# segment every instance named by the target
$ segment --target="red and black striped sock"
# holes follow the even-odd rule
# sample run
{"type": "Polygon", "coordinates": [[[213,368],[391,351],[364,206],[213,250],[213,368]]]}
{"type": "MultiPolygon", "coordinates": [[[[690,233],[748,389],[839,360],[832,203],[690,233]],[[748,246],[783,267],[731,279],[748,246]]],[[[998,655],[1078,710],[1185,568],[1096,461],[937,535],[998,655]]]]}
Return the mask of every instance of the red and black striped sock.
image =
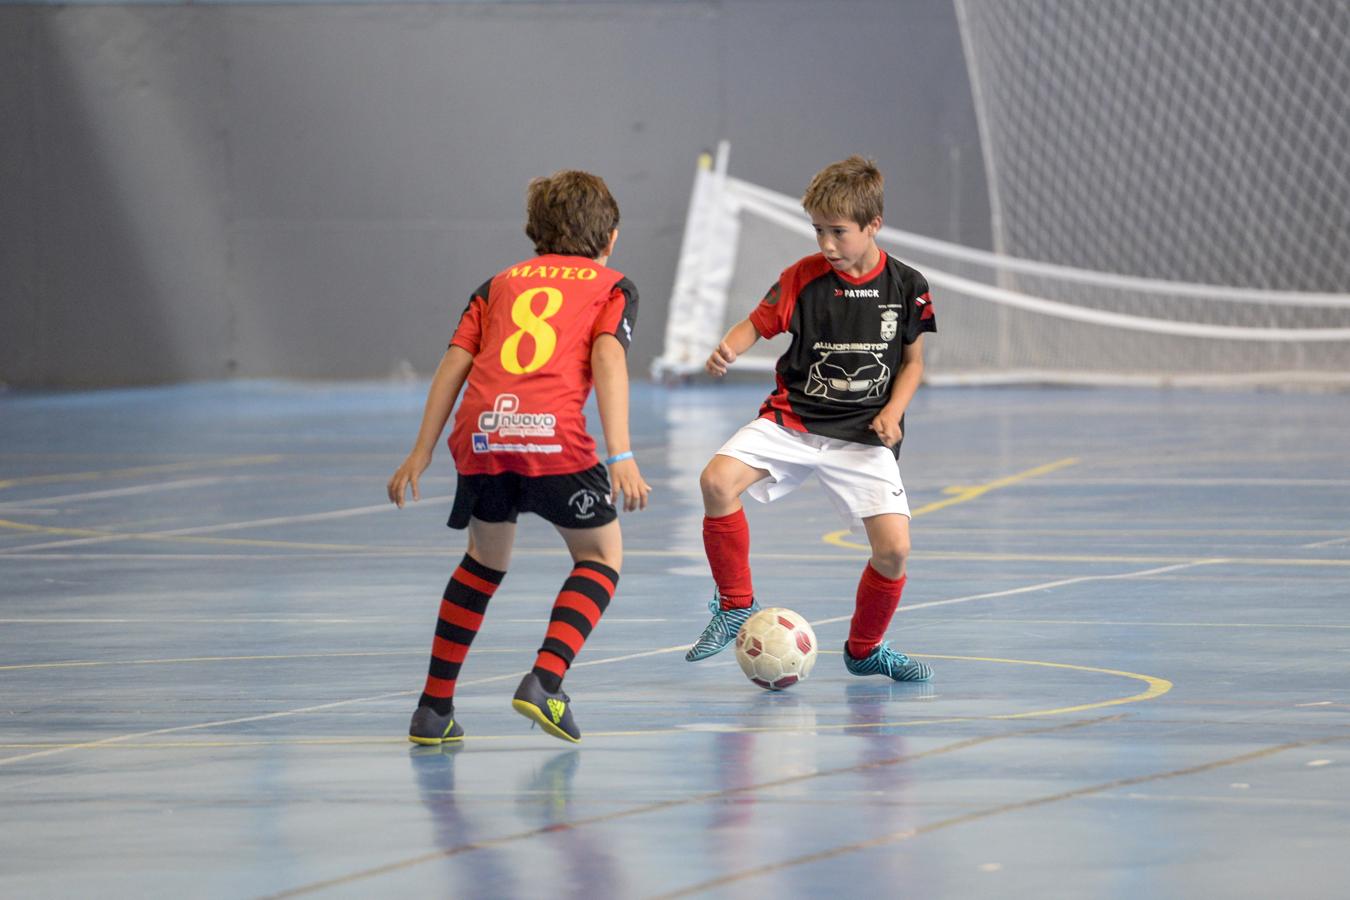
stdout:
{"type": "Polygon", "coordinates": [[[427,679],[418,706],[431,706],[440,716],[450,712],[457,677],[470,645],[480,628],[487,605],[506,573],[487,567],[465,554],[446,587],[440,607],[427,679]]]}
{"type": "Polygon", "coordinates": [[[584,560],[576,563],[555,601],[545,639],[539,651],[532,670],[547,692],[557,692],[567,671],[606,609],[615,591],[619,577],[619,573],[599,562],[584,560]]]}

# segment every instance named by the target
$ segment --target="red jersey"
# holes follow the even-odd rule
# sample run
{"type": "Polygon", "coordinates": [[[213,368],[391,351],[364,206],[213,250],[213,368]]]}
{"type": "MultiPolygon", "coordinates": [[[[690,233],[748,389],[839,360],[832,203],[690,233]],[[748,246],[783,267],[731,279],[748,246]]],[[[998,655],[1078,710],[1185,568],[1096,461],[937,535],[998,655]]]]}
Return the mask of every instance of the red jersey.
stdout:
{"type": "MultiPolygon", "coordinates": [[[[760,416],[789,429],[879,446],[883,442],[868,426],[887,401],[906,345],[937,329],[928,284],[922,274],[883,252],[875,269],[856,278],[836,271],[820,253],[805,257],[785,270],[748,318],[764,339],[785,332],[792,334],[792,342],[776,363],[776,388],[761,407],[760,416]]],[[[899,455],[899,443],[892,449],[899,455]]]]}
{"type": "Polygon", "coordinates": [[[626,349],[630,344],[638,301],[636,288],[623,274],[584,257],[545,255],[514,264],[478,288],[464,311],[451,343],[473,353],[474,359],[448,441],[458,472],[465,475],[510,472],[531,476],[577,473],[598,464],[594,440],[587,432],[583,407],[592,387],[591,348],[596,338],[609,333],[626,349]]]}

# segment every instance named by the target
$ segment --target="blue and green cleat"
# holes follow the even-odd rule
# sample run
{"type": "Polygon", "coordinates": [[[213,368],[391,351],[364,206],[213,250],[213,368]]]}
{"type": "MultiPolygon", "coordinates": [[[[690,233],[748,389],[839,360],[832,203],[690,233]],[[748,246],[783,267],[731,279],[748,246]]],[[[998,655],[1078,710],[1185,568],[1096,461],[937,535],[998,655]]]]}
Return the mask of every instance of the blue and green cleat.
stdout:
{"type": "Polygon", "coordinates": [[[435,745],[461,741],[464,736],[464,729],[455,721],[453,708],[445,715],[438,714],[429,706],[419,706],[413,714],[409,728],[409,741],[424,745],[435,745]]]}
{"type": "Polygon", "coordinates": [[[912,660],[907,655],[891,648],[888,641],[883,641],[867,656],[861,659],[856,659],[849,654],[846,643],[843,653],[844,660],[847,670],[852,674],[861,676],[874,675],[884,675],[898,682],[925,682],[931,680],[933,673],[931,667],[924,663],[912,660]]]}
{"type": "Polygon", "coordinates": [[[715,594],[709,605],[709,611],[714,615],[695,643],[686,654],[685,659],[690,662],[703,660],[721,651],[733,641],[740,629],[750,617],[761,609],[757,602],[753,598],[749,607],[721,610],[719,597],[715,594]]]}

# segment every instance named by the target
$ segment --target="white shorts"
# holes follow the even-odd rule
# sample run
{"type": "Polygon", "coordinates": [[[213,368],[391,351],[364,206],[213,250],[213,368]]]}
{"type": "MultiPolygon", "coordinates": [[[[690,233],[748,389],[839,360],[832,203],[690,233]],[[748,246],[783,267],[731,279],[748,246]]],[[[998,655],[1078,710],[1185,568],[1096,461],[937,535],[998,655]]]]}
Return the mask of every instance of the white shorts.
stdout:
{"type": "Polygon", "coordinates": [[[893,513],[910,517],[910,510],[894,453],[890,448],[789,430],[759,417],[737,431],[717,452],[769,473],[769,477],[753,484],[746,492],[756,501],[767,503],[796,490],[814,471],[836,510],[853,531],[862,529],[862,519],[877,515],[893,513]]]}

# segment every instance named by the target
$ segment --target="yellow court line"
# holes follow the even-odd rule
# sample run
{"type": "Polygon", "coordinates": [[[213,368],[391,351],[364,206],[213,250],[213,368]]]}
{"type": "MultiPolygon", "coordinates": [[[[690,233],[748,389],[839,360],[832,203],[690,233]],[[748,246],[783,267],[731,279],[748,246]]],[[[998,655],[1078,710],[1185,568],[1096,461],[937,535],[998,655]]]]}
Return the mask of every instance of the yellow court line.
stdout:
{"type": "MultiPolygon", "coordinates": [[[[135,540],[176,543],[235,546],[350,552],[378,549],[369,545],[325,544],[250,539],[201,537],[150,532],[118,532],[89,529],[63,528],[50,526],[41,526],[0,519],[0,528],[59,536],[89,538],[100,538],[112,541],[135,540]]],[[[23,547],[7,548],[6,553],[23,552],[23,547]]]]}
{"type": "Polygon", "coordinates": [[[285,458],[279,454],[233,457],[144,466],[110,470],[67,473],[0,480],[0,489],[21,485],[56,483],[71,481],[86,481],[107,478],[124,477],[182,471],[206,467],[255,465],[279,462],[285,458]]]}
{"type": "Polygon", "coordinates": [[[1064,714],[1150,700],[1168,693],[1174,686],[1172,682],[1164,678],[1114,669],[1042,661],[928,654],[909,654],[926,658],[1014,664],[1100,673],[1142,681],[1148,685],[1146,690],[1127,697],[1087,704],[1040,711],[982,717],[992,719],[1015,719],[1064,714]]]}
{"type": "MultiPolygon", "coordinates": [[[[910,653],[919,658],[1034,666],[1102,674],[1145,682],[1146,689],[1130,695],[1087,703],[1022,712],[974,716],[950,716],[861,723],[819,723],[764,726],[717,725],[711,732],[740,734],[857,731],[885,728],[984,721],[998,721],[1057,716],[1152,700],[1170,691],[1174,683],[1164,678],[1108,668],[1031,660],[953,655],[910,653]]],[[[105,748],[116,749],[171,749],[187,747],[234,747],[303,745],[320,743],[329,745],[403,743],[404,737],[355,737],[291,738],[274,740],[174,742],[117,742],[116,746],[97,742],[0,744],[2,749],[53,750],[105,748]]],[[[588,732],[586,737],[590,739],[605,737],[646,737],[701,733],[695,729],[672,727],[654,729],[588,732]]],[[[472,735],[465,737],[465,743],[520,739],[520,734],[472,735]]],[[[480,681],[500,680],[501,676],[480,681]]]]}
{"type": "MultiPolygon", "coordinates": [[[[952,495],[945,499],[933,502],[911,511],[911,518],[917,517],[975,499],[989,492],[1075,465],[1080,462],[1080,457],[1067,457],[979,485],[971,486],[949,486],[943,492],[952,495]]],[[[826,543],[851,549],[871,549],[866,545],[845,540],[844,536],[851,532],[847,529],[842,529],[825,535],[823,539],[826,543]]]]}
{"type": "Polygon", "coordinates": [[[0,671],[67,668],[89,668],[96,667],[247,661],[269,661],[303,659],[323,659],[345,657],[368,657],[406,655],[421,651],[360,651],[301,654],[256,655],[118,660],[74,660],[44,663],[0,665],[0,671]]]}

